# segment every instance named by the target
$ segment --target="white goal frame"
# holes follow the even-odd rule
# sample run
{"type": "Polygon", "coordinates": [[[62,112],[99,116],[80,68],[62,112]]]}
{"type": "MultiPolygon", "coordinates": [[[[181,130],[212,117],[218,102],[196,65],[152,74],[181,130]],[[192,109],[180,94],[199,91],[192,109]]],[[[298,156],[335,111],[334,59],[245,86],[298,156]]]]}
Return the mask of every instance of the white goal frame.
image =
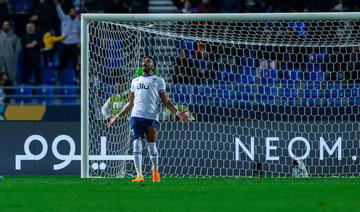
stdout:
{"type": "Polygon", "coordinates": [[[216,21],[290,21],[297,20],[295,21],[322,20],[360,20],[360,12],[340,12],[338,13],[259,13],[237,14],[82,14],[81,17],[81,83],[81,178],[88,178],[89,176],[89,127],[88,120],[89,122],[89,95],[88,86],[89,82],[88,75],[88,68],[89,66],[88,61],[89,55],[87,50],[89,46],[89,34],[87,33],[89,29],[88,24],[93,21],[121,21],[125,22],[129,21],[216,21]]]}

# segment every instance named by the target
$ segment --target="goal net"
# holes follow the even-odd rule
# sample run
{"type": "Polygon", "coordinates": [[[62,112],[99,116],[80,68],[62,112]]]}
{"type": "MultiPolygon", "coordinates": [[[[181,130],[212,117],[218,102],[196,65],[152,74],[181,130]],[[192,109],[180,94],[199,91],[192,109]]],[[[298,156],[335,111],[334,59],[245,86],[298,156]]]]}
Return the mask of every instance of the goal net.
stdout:
{"type": "MultiPolygon", "coordinates": [[[[188,108],[194,114],[192,123],[183,123],[166,109],[161,113],[157,145],[159,150],[160,164],[159,170],[162,176],[259,176],[302,177],[359,176],[360,170],[360,128],[359,124],[360,116],[360,13],[311,13],[307,14],[261,14],[171,15],[82,15],[82,177],[120,177],[135,174],[132,159],[132,146],[130,138],[128,115],[109,129],[105,127],[110,115],[118,113],[125,104],[132,79],[141,75],[141,61],[146,56],[151,56],[157,61],[156,74],[166,80],[167,93],[173,104],[181,110],[188,108]],[[110,105],[103,108],[108,100],[110,105]]],[[[143,168],[145,175],[151,174],[151,164],[145,147],[143,153],[143,168]]]]}

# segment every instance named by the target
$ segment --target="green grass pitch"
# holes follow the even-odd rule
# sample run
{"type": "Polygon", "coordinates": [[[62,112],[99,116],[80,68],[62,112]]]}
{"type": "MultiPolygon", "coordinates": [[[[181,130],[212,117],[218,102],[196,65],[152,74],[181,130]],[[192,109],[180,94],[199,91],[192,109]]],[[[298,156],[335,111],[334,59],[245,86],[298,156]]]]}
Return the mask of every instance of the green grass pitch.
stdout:
{"type": "Polygon", "coordinates": [[[0,211],[126,211],[144,212],[149,211],[192,211],[305,211],[360,211],[360,178],[312,178],[304,179],[282,178],[173,178],[168,177],[162,178],[160,183],[153,183],[150,178],[146,178],[144,183],[131,183],[132,178],[112,179],[82,179],[78,176],[4,176],[4,179],[0,179],[0,211]]]}

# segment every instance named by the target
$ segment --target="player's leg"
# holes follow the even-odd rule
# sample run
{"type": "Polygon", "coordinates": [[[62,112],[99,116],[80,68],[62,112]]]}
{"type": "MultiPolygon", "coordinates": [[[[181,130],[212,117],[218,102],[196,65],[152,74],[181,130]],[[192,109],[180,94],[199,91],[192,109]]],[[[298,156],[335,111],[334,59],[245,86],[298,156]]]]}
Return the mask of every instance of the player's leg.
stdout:
{"type": "Polygon", "coordinates": [[[152,126],[148,126],[145,131],[148,142],[147,144],[148,148],[149,155],[152,162],[152,166],[153,180],[155,182],[159,182],[160,180],[160,178],[158,168],[159,160],[158,151],[156,147],[157,129],[156,127],[152,126]]]}
{"type": "Polygon", "coordinates": [[[137,173],[137,178],[132,181],[134,182],[140,182],[144,181],[142,171],[142,140],[144,137],[144,129],[140,124],[138,119],[134,118],[132,118],[131,121],[131,134],[133,142],[133,154],[135,169],[137,173]]]}

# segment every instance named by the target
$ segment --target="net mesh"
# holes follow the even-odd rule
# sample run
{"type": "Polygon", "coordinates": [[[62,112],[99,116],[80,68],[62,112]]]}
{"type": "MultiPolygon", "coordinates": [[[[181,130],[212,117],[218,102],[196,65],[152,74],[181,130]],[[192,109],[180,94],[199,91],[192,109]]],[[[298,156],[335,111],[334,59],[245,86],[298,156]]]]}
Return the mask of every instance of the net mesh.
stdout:
{"type": "MultiPolygon", "coordinates": [[[[110,115],[124,105],[121,98],[111,100],[112,95],[127,96],[116,92],[115,85],[118,81],[124,85],[126,90],[130,88],[131,79],[139,75],[141,60],[150,54],[156,61],[158,75],[167,81],[167,93],[173,104],[181,110],[189,108],[195,118],[191,124],[180,123],[166,108],[162,113],[157,142],[160,155],[160,174],[170,176],[291,176],[299,161],[305,165],[309,176],[358,176],[360,150],[359,137],[360,73],[359,31],[360,21],[337,20],[339,21],[315,21],[181,22],[112,22],[98,21],[88,23],[88,34],[89,118],[89,172],[91,177],[118,177],[135,174],[131,159],[132,152],[128,116],[109,129],[105,128],[109,118],[100,111],[109,97],[111,103],[107,110],[110,115]]],[[[145,147],[143,169],[146,175],[151,173],[151,164],[145,147]]]]}

